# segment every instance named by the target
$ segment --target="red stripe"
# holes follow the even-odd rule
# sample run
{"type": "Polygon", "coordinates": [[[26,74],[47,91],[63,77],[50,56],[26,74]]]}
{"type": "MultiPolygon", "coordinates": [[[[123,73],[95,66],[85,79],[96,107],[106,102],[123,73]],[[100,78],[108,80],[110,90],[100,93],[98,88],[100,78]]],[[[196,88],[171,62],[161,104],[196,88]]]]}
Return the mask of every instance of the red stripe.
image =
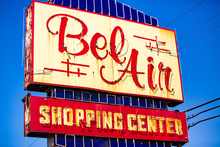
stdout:
{"type": "Polygon", "coordinates": [[[88,65],[83,64],[73,63],[63,61],[61,61],[61,63],[73,65],[86,67],[91,67],[88,65]]]}
{"type": "Polygon", "coordinates": [[[146,46],[146,47],[154,49],[163,50],[161,51],[166,51],[170,52],[170,50],[164,49],[159,48],[155,47],[146,46]]]}
{"type": "Polygon", "coordinates": [[[82,75],[88,75],[85,73],[79,73],[79,71],[77,72],[75,72],[63,70],[50,68],[44,68],[44,70],[56,71],[60,72],[64,72],[68,74],[68,72],[73,74],[82,75]]]}
{"type": "MultiPolygon", "coordinates": [[[[152,39],[139,36],[134,35],[133,37],[134,37],[146,40],[153,41],[157,41],[154,39],[152,39]]],[[[156,42],[165,44],[167,43],[162,41],[158,41],[156,42]]]]}
{"type": "MultiPolygon", "coordinates": [[[[132,73],[131,72],[131,71],[119,70],[117,71],[122,72],[132,73]]],[[[145,74],[145,72],[135,72],[138,74],[145,74]]]]}

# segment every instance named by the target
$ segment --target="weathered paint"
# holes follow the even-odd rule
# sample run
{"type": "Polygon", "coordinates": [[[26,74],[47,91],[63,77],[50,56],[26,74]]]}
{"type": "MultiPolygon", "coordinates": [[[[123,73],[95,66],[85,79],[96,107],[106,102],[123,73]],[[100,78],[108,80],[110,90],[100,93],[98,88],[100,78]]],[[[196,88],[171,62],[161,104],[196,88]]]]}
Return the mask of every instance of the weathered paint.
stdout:
{"type": "MultiPolygon", "coordinates": [[[[29,82],[29,87],[33,84],[55,86],[59,86],[71,88],[78,88],[108,92],[119,94],[142,96],[165,99],[179,102],[183,102],[183,96],[177,49],[176,43],[175,32],[171,30],[161,28],[108,16],[105,16],[75,9],[52,5],[34,1],[33,3],[34,9],[33,24],[33,62],[31,69],[36,73],[36,69],[42,71],[42,74],[33,74],[31,84],[29,82]],[[102,50],[96,49],[97,53],[102,57],[108,52],[107,57],[101,60],[96,58],[92,53],[90,45],[92,38],[97,33],[101,34],[106,38],[107,46],[102,50]],[[63,48],[67,46],[66,51],[59,51],[59,35],[61,26],[61,18],[67,18],[68,20],[64,30],[65,31],[63,48]],[[115,51],[110,49],[111,43],[112,32],[116,27],[120,28],[116,33],[115,39],[116,55],[109,56],[115,51]],[[149,86],[148,64],[152,64],[154,68],[152,75],[153,80],[152,84],[157,85],[156,90],[149,86]],[[79,39],[74,39],[70,37],[65,37],[69,34],[75,35],[86,30],[81,28],[84,23],[89,30],[79,39]],[[165,68],[168,67],[172,70],[172,75],[171,80],[166,83],[170,83],[166,88],[165,81],[165,68]],[[164,66],[164,71],[161,76],[162,90],[158,87],[159,71],[158,66],[161,61],[164,66]],[[89,45],[89,49],[84,55],[72,55],[82,50],[83,46],[82,39],[89,45]],[[133,72],[138,77],[132,76],[131,63],[129,63],[129,58],[137,59],[137,68],[133,72]],[[67,62],[67,58],[71,64],[72,63],[80,64],[80,66],[63,64],[62,62],[67,62]],[[131,57],[132,50],[138,52],[137,57],[131,57]],[[120,50],[123,41],[124,43],[121,54],[117,54],[120,50]],[[152,57],[154,59],[150,62],[146,61],[148,57],[152,57]],[[167,88],[174,89],[171,93],[167,88]],[[127,65],[129,71],[124,71],[127,65]],[[111,82],[104,82],[103,78],[111,82]],[[124,74],[125,74],[121,79],[117,79],[124,74]],[[83,66],[81,65],[88,65],[89,67],[83,66]],[[44,74],[44,71],[48,73],[50,74],[44,74]],[[78,18],[79,20],[73,19],[78,18]],[[101,78],[101,73],[103,77],[101,78]]],[[[98,47],[102,47],[103,43],[102,38],[96,42],[98,47]]]]}
{"type": "Polygon", "coordinates": [[[182,143],[188,142],[188,132],[186,118],[186,114],[182,112],[178,112],[163,110],[155,110],[143,108],[131,107],[119,105],[112,105],[96,103],[90,103],[79,101],[68,100],[49,98],[32,96],[25,100],[24,98],[25,112],[29,111],[29,123],[25,125],[25,136],[38,136],[48,134],[63,134],[76,135],[101,137],[116,138],[135,139],[152,140],[161,141],[184,142],[182,143]],[[30,102],[27,108],[26,106],[26,101],[30,102]]]}

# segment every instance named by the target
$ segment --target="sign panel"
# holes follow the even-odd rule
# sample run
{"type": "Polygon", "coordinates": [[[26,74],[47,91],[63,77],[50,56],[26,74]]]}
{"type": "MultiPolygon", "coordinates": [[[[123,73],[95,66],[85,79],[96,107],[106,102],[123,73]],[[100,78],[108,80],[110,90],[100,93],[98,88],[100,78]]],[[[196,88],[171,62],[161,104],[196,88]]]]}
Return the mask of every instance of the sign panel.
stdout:
{"type": "Polygon", "coordinates": [[[29,46],[26,50],[31,56],[31,62],[27,66],[31,64],[25,78],[28,82],[25,87],[29,90],[39,90],[32,85],[56,86],[94,90],[119,94],[140,96],[164,99],[179,102],[183,102],[183,97],[180,72],[176,40],[174,31],[109,16],[106,16],[85,11],[38,2],[33,2],[32,19],[28,19],[27,27],[32,25],[31,35],[26,35],[26,41],[29,46]]]}
{"type": "Polygon", "coordinates": [[[90,103],[84,102],[59,99],[31,96],[28,100],[28,108],[25,104],[25,112],[29,112],[29,115],[24,115],[31,118],[24,120],[29,120],[28,123],[25,123],[25,135],[30,136],[39,136],[47,134],[61,134],[78,135],[87,136],[115,138],[138,139],[163,141],[184,142],[188,142],[188,137],[186,119],[185,113],[181,112],[168,111],[164,110],[156,110],[141,108],[124,106],[120,105],[111,105],[96,103],[90,103]]]}

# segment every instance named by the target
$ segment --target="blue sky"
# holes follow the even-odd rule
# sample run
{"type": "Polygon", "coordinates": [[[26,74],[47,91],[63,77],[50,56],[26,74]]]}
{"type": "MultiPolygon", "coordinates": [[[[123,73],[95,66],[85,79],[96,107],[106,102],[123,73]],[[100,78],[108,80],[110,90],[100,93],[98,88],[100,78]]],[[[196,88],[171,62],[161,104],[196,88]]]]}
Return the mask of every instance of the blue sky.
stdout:
{"type": "MultiPolygon", "coordinates": [[[[216,15],[220,13],[220,0],[207,0],[203,2],[199,0],[121,0],[119,2],[128,4],[128,5],[144,12],[144,13],[158,18],[160,28],[163,27],[171,22],[201,2],[201,4],[168,26],[167,28],[172,29],[176,31],[178,48],[187,45],[179,51],[180,55],[180,61],[182,72],[182,79],[185,102],[182,104],[173,108],[182,111],[219,97],[220,95],[219,85],[220,79],[219,75],[220,71],[220,67],[219,63],[220,59],[220,49],[219,45],[220,33],[220,28],[215,28],[220,25],[220,14],[191,33],[179,40],[178,39],[216,15]],[[208,32],[210,33],[200,38],[199,37],[208,32]],[[193,43],[187,44],[193,41],[193,43]]],[[[0,5],[0,15],[1,21],[0,25],[1,33],[0,39],[1,49],[0,59],[1,63],[1,93],[2,91],[0,108],[1,112],[1,122],[0,120],[1,130],[0,137],[2,146],[30,146],[35,147],[42,146],[46,146],[46,139],[28,138],[23,137],[23,104],[21,100],[26,94],[27,92],[23,90],[24,69],[22,66],[22,53],[23,19],[23,9],[28,7],[30,0],[26,0],[18,1],[19,0],[5,1],[1,0],[0,5]]],[[[184,147],[213,147],[220,146],[220,142],[219,138],[220,134],[220,118],[216,118],[202,123],[201,123],[189,129],[189,137],[190,143],[185,144],[184,147]]],[[[217,115],[219,115],[220,108],[216,109],[200,115],[197,117],[189,121],[189,123],[196,122],[203,119],[217,115]]],[[[220,100],[186,114],[190,115],[215,106],[219,105],[220,100]]],[[[33,92],[32,92],[32,95],[45,95],[33,92]]]]}

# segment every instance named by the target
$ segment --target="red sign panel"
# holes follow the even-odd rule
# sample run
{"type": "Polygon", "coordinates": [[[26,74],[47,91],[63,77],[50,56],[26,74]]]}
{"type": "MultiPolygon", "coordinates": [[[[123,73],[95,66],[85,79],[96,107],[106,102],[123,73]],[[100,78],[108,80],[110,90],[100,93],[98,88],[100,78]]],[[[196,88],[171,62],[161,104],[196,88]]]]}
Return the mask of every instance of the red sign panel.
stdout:
{"type": "Polygon", "coordinates": [[[95,103],[89,103],[80,101],[76,101],[59,99],[31,96],[30,98],[26,99],[25,106],[25,136],[39,136],[47,134],[64,134],[77,135],[115,138],[138,139],[163,141],[188,142],[188,132],[185,113],[179,112],[170,111],[162,110],[155,110],[143,108],[123,106],[121,105],[114,105],[95,103]]]}

